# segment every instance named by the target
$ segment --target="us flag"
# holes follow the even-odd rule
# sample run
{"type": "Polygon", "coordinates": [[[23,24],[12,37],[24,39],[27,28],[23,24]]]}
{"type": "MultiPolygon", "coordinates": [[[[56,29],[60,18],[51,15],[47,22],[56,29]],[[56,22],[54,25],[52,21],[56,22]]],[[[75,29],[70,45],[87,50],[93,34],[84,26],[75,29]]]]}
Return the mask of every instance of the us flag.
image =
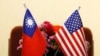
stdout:
{"type": "Polygon", "coordinates": [[[87,46],[85,40],[86,42],[84,33],[83,28],[83,27],[80,15],[79,14],[78,10],[75,10],[72,14],[68,19],[58,31],[58,33],[57,31],[55,36],[57,36],[55,38],[62,51],[64,54],[64,56],[87,56],[87,46]]]}

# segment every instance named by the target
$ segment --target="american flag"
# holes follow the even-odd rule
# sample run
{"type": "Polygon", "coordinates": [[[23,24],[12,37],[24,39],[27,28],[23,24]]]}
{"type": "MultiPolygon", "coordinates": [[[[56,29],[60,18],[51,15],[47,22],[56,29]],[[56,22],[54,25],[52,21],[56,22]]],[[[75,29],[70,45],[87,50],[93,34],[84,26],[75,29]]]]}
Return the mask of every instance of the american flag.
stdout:
{"type": "Polygon", "coordinates": [[[85,40],[86,42],[85,37],[83,27],[80,15],[79,14],[78,10],[75,10],[72,14],[64,24],[58,31],[58,33],[57,31],[55,36],[57,36],[55,38],[61,49],[65,56],[87,56],[87,46],[85,40]]]}

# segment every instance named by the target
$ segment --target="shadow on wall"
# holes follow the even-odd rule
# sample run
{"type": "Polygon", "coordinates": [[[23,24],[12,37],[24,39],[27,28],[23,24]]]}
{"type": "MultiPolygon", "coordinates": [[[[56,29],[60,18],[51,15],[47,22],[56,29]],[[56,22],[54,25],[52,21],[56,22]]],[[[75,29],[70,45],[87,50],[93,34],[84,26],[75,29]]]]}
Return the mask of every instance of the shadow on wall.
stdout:
{"type": "MultiPolygon", "coordinates": [[[[22,26],[17,26],[12,29],[9,41],[9,48],[8,53],[9,51],[8,55],[11,56],[21,56],[21,49],[17,50],[17,48],[19,45],[19,41],[22,37],[22,26]]],[[[94,49],[93,51],[94,48],[93,43],[94,45],[92,33],[90,29],[86,27],[84,27],[85,37],[86,35],[86,40],[90,43],[90,47],[88,52],[88,56],[94,56],[94,49]]]]}

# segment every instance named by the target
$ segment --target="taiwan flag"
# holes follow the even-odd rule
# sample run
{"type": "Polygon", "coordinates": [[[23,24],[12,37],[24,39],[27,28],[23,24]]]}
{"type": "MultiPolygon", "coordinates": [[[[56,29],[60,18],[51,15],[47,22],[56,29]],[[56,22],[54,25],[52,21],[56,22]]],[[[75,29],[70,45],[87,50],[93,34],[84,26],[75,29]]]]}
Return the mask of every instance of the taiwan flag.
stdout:
{"type": "Polygon", "coordinates": [[[26,9],[25,18],[24,16],[23,30],[23,34],[22,38],[23,36],[22,50],[22,56],[43,56],[44,53],[46,48],[46,42],[42,35],[41,34],[41,33],[38,27],[37,26],[37,25],[32,15],[29,10],[30,9],[26,9]]]}

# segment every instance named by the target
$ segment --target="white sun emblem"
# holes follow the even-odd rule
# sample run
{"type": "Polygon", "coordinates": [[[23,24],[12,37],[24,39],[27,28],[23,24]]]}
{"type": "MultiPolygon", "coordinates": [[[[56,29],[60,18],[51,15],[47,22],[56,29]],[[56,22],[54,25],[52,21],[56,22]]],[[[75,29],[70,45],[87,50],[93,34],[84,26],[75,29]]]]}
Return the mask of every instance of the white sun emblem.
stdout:
{"type": "Polygon", "coordinates": [[[25,22],[27,27],[32,28],[34,26],[34,22],[31,17],[29,19],[29,16],[26,20],[26,22],[25,22]]]}

